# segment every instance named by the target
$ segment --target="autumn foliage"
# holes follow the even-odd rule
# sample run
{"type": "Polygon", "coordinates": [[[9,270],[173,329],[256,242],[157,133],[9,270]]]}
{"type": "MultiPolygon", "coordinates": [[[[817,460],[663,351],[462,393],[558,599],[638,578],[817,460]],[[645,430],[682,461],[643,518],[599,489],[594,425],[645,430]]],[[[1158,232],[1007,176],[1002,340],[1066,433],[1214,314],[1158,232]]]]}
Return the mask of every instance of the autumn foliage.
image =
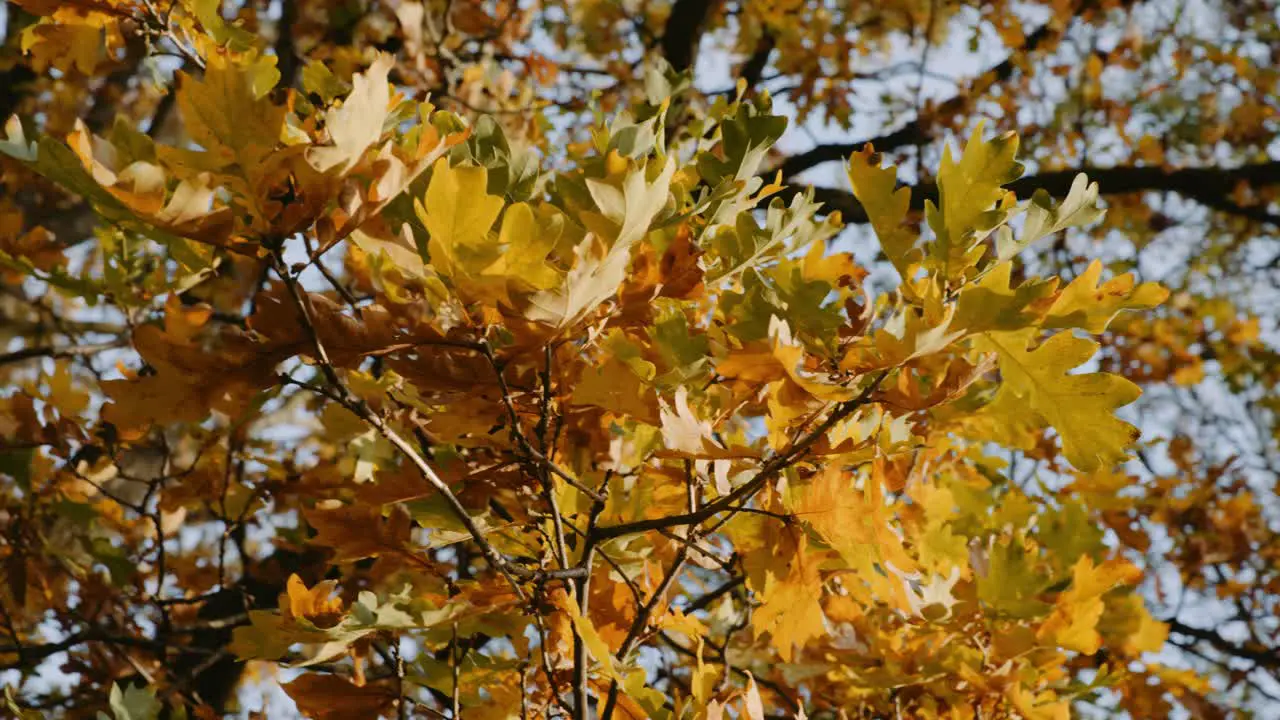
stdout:
{"type": "Polygon", "coordinates": [[[18,0],[7,5],[0,199],[0,531],[0,665],[6,711],[17,716],[149,720],[236,715],[320,718],[917,718],[1218,717],[1280,704],[1280,646],[1274,305],[1277,195],[1275,30],[1269,2],[1196,6],[1191,24],[1160,19],[1180,2],[716,2],[319,0],[18,0]],[[990,52],[1004,60],[936,88],[937,67],[990,52]],[[1233,38],[1182,49],[1212,19],[1233,38]],[[1191,78],[1228,77],[1236,92],[1196,89],[1191,78]]]}

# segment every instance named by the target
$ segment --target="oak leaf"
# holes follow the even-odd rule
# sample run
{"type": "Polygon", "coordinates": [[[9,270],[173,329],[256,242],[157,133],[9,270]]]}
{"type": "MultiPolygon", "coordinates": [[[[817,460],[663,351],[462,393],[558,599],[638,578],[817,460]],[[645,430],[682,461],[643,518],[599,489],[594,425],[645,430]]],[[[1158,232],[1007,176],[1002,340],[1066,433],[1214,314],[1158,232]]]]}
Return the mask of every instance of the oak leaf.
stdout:
{"type": "Polygon", "coordinates": [[[1120,559],[1110,560],[1095,566],[1091,558],[1084,556],[1073,566],[1071,587],[1058,596],[1052,613],[1036,633],[1042,640],[1055,642],[1062,647],[1089,655],[1095,654],[1102,645],[1102,637],[1096,628],[1105,608],[1102,596],[1117,586],[1135,582],[1141,575],[1141,571],[1129,562],[1120,559]]]}
{"type": "Polygon", "coordinates": [[[1103,264],[1095,259],[1088,267],[1060,292],[1055,301],[1048,309],[1044,324],[1048,328],[1063,328],[1078,327],[1096,335],[1104,332],[1115,316],[1122,311],[1154,308],[1166,300],[1169,292],[1156,282],[1148,282],[1136,285],[1133,273],[1126,273],[1099,285],[1103,264]]]}
{"type": "Polygon", "coordinates": [[[928,221],[936,236],[930,258],[948,278],[953,276],[977,260],[984,249],[976,245],[1008,217],[1010,210],[1007,206],[996,209],[996,205],[1004,196],[1003,186],[1021,176],[1024,167],[1014,160],[1020,142],[1014,133],[1005,133],[991,140],[983,139],[983,123],[978,123],[957,162],[949,145],[944,150],[937,177],[939,197],[938,204],[926,200],[925,210],[928,221]]]}
{"type": "Polygon", "coordinates": [[[496,246],[488,241],[488,232],[503,209],[503,198],[487,194],[488,171],[483,167],[453,167],[445,157],[437,160],[423,201],[415,201],[415,210],[430,234],[428,249],[432,265],[444,276],[454,278],[486,266],[496,260],[496,246]]]}
{"type": "Polygon", "coordinates": [[[919,261],[919,252],[914,249],[918,234],[905,223],[910,203],[911,191],[908,187],[897,187],[895,167],[880,167],[880,157],[869,143],[864,149],[851,155],[846,170],[855,196],[862,205],[884,252],[904,279],[910,275],[912,266],[919,261]]]}
{"type": "Polygon", "coordinates": [[[394,687],[387,683],[372,683],[360,686],[336,675],[307,673],[282,686],[304,716],[318,720],[364,720],[379,717],[396,706],[401,700],[394,687]]]}
{"type": "Polygon", "coordinates": [[[791,661],[797,650],[813,639],[825,635],[826,629],[820,599],[822,595],[822,579],[819,566],[820,554],[812,551],[804,534],[798,527],[788,526],[781,529],[773,543],[747,556],[748,582],[760,595],[761,605],[753,613],[751,619],[754,634],[758,638],[768,633],[770,643],[783,661],[791,661]]]}
{"type": "Polygon", "coordinates": [[[380,139],[390,110],[391,96],[387,77],[395,60],[389,55],[380,53],[366,72],[353,75],[352,89],[341,105],[325,112],[325,123],[332,145],[309,149],[308,159],[319,170],[344,172],[360,161],[366,150],[380,139]]]}
{"type": "Polygon", "coordinates": [[[1091,359],[1098,346],[1094,341],[1078,338],[1066,332],[1053,335],[1033,350],[1027,350],[1036,332],[1028,330],[986,333],[980,341],[978,347],[997,351],[1003,380],[999,398],[987,408],[990,414],[1024,413],[1030,410],[1054,428],[1061,438],[1066,459],[1079,470],[1092,471],[1122,461],[1126,456],[1126,447],[1138,438],[1138,429],[1113,415],[1115,410],[1136,400],[1141,393],[1138,387],[1124,378],[1106,373],[1068,374],[1071,370],[1091,359]]]}

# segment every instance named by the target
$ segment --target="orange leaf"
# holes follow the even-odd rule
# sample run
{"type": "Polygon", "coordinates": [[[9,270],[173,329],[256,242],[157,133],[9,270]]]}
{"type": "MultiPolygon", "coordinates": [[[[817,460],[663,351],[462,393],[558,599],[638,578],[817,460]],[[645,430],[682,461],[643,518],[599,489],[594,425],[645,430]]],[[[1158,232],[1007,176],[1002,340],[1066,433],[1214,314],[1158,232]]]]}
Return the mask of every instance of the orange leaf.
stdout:
{"type": "Polygon", "coordinates": [[[305,674],[283,687],[303,715],[316,720],[367,720],[378,717],[395,706],[399,696],[390,685],[374,683],[360,687],[334,675],[318,674],[305,674]]]}

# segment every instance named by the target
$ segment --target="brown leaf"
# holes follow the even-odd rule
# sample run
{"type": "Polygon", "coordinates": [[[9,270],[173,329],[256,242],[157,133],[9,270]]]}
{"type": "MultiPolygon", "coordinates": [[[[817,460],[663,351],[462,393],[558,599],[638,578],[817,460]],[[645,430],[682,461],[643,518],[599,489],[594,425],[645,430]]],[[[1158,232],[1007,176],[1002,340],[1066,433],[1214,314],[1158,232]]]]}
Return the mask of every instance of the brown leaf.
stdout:
{"type": "Polygon", "coordinates": [[[312,544],[335,548],[334,562],[348,562],[371,557],[408,552],[411,525],[409,516],[402,506],[394,506],[390,517],[384,521],[380,507],[367,505],[350,505],[332,509],[312,509],[302,511],[306,520],[317,532],[317,536],[311,539],[312,544]]]}
{"type": "Polygon", "coordinates": [[[312,673],[303,675],[283,687],[303,715],[316,720],[371,720],[392,709],[398,701],[398,696],[390,683],[373,683],[360,687],[338,676],[312,673]]]}

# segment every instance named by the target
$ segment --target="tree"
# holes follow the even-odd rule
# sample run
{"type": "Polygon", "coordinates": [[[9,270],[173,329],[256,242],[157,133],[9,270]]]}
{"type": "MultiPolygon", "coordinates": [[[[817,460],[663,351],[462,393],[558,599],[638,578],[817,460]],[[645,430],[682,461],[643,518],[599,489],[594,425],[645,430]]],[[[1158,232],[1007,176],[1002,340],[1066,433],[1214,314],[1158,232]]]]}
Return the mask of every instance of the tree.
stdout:
{"type": "MultiPolygon", "coordinates": [[[[1280,702],[1280,553],[1276,429],[1277,123],[1275,4],[1116,0],[861,3],[392,1],[20,0],[6,4],[0,242],[5,350],[0,357],[0,496],[3,512],[0,660],[8,710],[22,717],[215,718],[253,704],[277,682],[303,717],[918,717],[1219,716],[1280,702]]],[[[294,717],[287,700],[262,712],[294,717]]]]}

